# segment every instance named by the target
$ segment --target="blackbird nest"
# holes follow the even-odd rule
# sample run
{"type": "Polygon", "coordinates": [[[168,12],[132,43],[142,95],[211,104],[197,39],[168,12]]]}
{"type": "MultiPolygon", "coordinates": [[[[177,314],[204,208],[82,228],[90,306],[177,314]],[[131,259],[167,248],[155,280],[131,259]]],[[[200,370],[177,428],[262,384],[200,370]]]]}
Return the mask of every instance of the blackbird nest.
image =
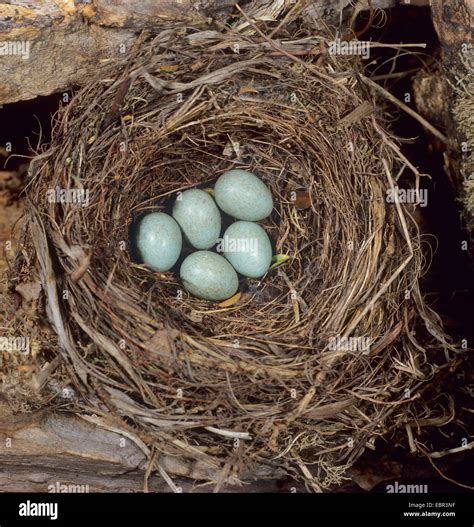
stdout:
{"type": "Polygon", "coordinates": [[[248,17],[226,30],[210,31],[197,27],[178,29],[165,22],[156,34],[143,34],[128,55],[117,58],[106,75],[75,93],[56,115],[52,140],[31,164],[25,236],[17,256],[18,281],[35,274],[41,281],[40,305],[57,340],[57,352],[77,395],[69,406],[112,425],[137,441],[174,491],[173,477],[184,475],[219,488],[257,478],[291,475],[316,491],[341,483],[345,472],[366,449],[428,412],[420,396],[432,373],[432,356],[447,345],[437,317],[424,303],[418,286],[424,263],[412,206],[386,199],[395,188],[400,168],[407,165],[394,137],[386,131],[384,107],[361,70],[358,58],[328,54],[331,36],[316,33],[294,8],[264,27],[248,17]],[[167,209],[179,190],[210,187],[219,175],[232,168],[244,168],[258,175],[272,191],[275,206],[272,215],[261,223],[274,243],[274,267],[260,280],[241,278],[238,295],[219,305],[190,296],[182,287],[178,272],[155,273],[132,258],[129,237],[132,222],[145,212],[167,209]]]}

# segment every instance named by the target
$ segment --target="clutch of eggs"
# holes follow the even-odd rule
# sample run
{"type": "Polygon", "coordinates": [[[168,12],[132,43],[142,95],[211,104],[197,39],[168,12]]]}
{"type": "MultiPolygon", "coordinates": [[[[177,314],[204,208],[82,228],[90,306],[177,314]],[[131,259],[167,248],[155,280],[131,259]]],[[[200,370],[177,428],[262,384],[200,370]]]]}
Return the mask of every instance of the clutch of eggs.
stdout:
{"type": "Polygon", "coordinates": [[[191,189],[178,193],[171,216],[162,212],[149,213],[141,219],[136,234],[136,247],[143,262],[155,271],[163,272],[171,269],[178,261],[182,251],[183,237],[196,251],[185,258],[179,272],[183,287],[194,296],[211,301],[221,301],[233,296],[238,289],[239,283],[237,272],[246,277],[259,278],[268,271],[272,257],[272,246],[264,229],[256,223],[271,214],[274,202],[269,188],[255,175],[245,170],[233,169],[221,175],[216,182],[214,190],[215,199],[205,191],[198,189],[191,189]],[[227,228],[221,240],[222,223],[220,209],[237,220],[227,228]],[[224,256],[210,250],[218,241],[224,256]]]}

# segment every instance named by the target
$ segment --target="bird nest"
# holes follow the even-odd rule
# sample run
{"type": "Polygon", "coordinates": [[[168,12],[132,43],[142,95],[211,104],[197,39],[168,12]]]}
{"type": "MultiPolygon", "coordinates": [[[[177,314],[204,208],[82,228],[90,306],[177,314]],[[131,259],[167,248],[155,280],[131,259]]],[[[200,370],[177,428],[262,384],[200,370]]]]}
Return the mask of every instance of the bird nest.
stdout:
{"type": "MultiPolygon", "coordinates": [[[[76,92],[57,114],[51,142],[31,164],[25,236],[17,256],[18,281],[34,275],[41,279],[40,306],[57,340],[57,351],[77,395],[69,406],[133,435],[174,490],[173,476],[182,474],[217,486],[284,474],[302,480],[312,489],[326,489],[341,482],[345,471],[377,438],[394,432],[419,413],[418,392],[431,373],[430,349],[445,346],[437,316],[424,305],[418,285],[424,262],[412,206],[385,199],[404,160],[393,137],[385,129],[383,108],[368,89],[357,58],[328,54],[330,35],[317,34],[294,10],[285,14],[285,31],[278,42],[263,35],[252,19],[226,30],[175,29],[165,23],[156,35],[143,35],[130,54],[116,60],[106,75],[76,92]],[[260,280],[241,278],[238,295],[219,305],[193,297],[183,289],[177,272],[157,273],[132,258],[128,233],[134,220],[147,211],[165,210],[179,190],[211,187],[219,175],[232,168],[244,168],[260,176],[273,193],[274,213],[261,223],[273,241],[276,256],[273,268],[260,280]],[[193,469],[181,472],[165,461],[172,458],[193,469]]],[[[281,19],[267,23],[266,31],[281,31],[281,19]]]]}

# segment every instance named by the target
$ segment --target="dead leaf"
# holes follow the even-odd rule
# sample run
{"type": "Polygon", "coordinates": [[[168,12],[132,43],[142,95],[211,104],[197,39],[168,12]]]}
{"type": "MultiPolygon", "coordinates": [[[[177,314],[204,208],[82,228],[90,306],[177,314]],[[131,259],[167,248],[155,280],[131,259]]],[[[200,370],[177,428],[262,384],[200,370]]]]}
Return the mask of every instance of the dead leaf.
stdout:
{"type": "Polygon", "coordinates": [[[239,89],[238,96],[239,96],[250,93],[257,94],[259,93],[257,89],[255,87],[247,85],[248,86],[243,86],[239,89]]]}
{"type": "Polygon", "coordinates": [[[346,126],[359,121],[364,118],[370,116],[374,111],[374,106],[367,101],[365,101],[348,114],[343,117],[339,122],[339,127],[346,126]]]}
{"type": "Polygon", "coordinates": [[[42,288],[40,282],[26,282],[16,285],[15,289],[22,297],[25,302],[28,303],[38,299],[42,288]]]}
{"type": "Polygon", "coordinates": [[[179,65],[161,65],[160,68],[161,71],[168,72],[174,72],[178,70],[179,69],[179,65]]]}
{"type": "Polygon", "coordinates": [[[388,346],[397,339],[401,332],[403,327],[403,321],[400,321],[390,332],[379,340],[370,350],[370,355],[376,355],[388,346]]]}
{"type": "Polygon", "coordinates": [[[297,209],[302,210],[304,210],[310,208],[312,203],[311,198],[309,191],[305,191],[299,190],[301,191],[295,191],[294,195],[292,196],[295,198],[293,201],[297,209]]]}
{"type": "Polygon", "coordinates": [[[340,413],[348,408],[355,403],[355,399],[347,399],[349,400],[342,401],[321,406],[309,409],[303,415],[304,418],[313,419],[325,419],[330,418],[340,413]]]}
{"type": "Polygon", "coordinates": [[[172,340],[180,335],[180,332],[178,330],[169,328],[170,329],[165,329],[157,330],[153,336],[149,340],[145,342],[145,348],[150,352],[155,355],[157,355],[164,359],[168,361],[172,359],[174,347],[173,348],[172,340]]]}
{"type": "Polygon", "coordinates": [[[82,253],[81,256],[80,264],[79,265],[74,271],[71,275],[71,279],[73,282],[77,282],[83,277],[87,270],[89,266],[91,258],[91,254],[90,253],[88,254],[82,253]]]}
{"type": "Polygon", "coordinates": [[[392,256],[395,252],[395,248],[394,235],[392,231],[390,234],[390,236],[388,242],[386,246],[386,253],[388,256],[392,256]]]}
{"type": "Polygon", "coordinates": [[[218,304],[220,308],[221,307],[229,307],[237,303],[240,299],[242,295],[241,292],[237,292],[235,295],[224,301],[218,304]]]}
{"type": "Polygon", "coordinates": [[[190,70],[193,72],[195,72],[201,69],[202,69],[205,64],[206,63],[202,60],[198,60],[190,66],[190,70]]]}

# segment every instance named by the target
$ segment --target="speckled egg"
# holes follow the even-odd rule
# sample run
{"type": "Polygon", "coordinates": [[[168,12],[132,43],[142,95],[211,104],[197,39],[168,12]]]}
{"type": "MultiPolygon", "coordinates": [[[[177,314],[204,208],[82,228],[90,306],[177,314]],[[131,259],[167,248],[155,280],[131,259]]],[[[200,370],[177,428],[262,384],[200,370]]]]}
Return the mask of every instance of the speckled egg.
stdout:
{"type": "Polygon", "coordinates": [[[219,207],[225,212],[236,219],[250,221],[257,221],[263,219],[271,214],[273,207],[273,201],[271,193],[265,183],[253,174],[245,170],[239,169],[233,169],[221,175],[215,185],[215,199],[219,207]]]}
{"type": "Polygon", "coordinates": [[[259,225],[255,223],[244,221],[238,221],[230,225],[225,232],[222,240],[225,258],[230,262],[236,271],[245,276],[254,278],[258,278],[264,275],[269,269],[272,257],[272,248],[270,240],[264,229],[259,225]]]}
{"type": "Polygon", "coordinates": [[[213,246],[216,242],[221,230],[221,215],[213,199],[207,192],[197,189],[191,189],[184,192],[177,197],[174,205],[172,214],[174,218],[180,226],[190,244],[197,249],[207,249],[213,246]]]}
{"type": "Polygon", "coordinates": [[[206,300],[219,301],[224,300],[234,295],[238,288],[238,277],[235,271],[225,258],[215,253],[208,251],[196,251],[190,255],[183,261],[180,271],[180,275],[184,288],[193,295],[206,300]]]}
{"type": "Polygon", "coordinates": [[[182,236],[180,228],[174,219],[165,213],[157,212],[148,214],[142,218],[138,226],[136,241],[136,247],[144,263],[155,271],[163,272],[169,270],[177,261],[180,255],[182,247],[182,236]]]}

